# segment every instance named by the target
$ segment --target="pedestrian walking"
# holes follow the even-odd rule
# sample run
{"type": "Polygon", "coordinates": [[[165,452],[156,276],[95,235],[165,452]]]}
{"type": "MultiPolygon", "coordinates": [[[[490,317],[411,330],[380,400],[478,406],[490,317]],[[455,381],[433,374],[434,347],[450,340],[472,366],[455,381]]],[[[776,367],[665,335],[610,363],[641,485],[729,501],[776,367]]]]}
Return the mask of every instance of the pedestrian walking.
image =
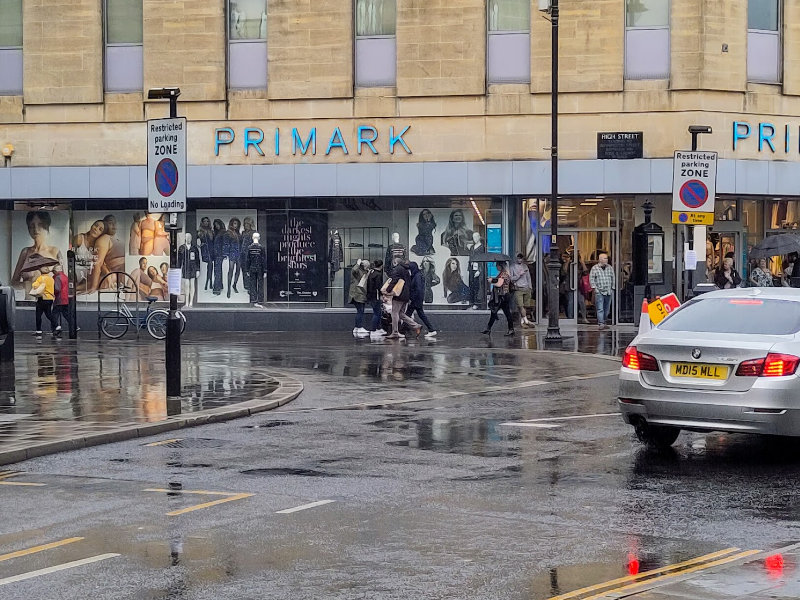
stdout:
{"type": "Polygon", "coordinates": [[[369,335],[369,331],[363,327],[365,305],[366,299],[366,288],[370,263],[366,260],[357,260],[351,271],[351,277],[348,296],[349,303],[353,304],[356,310],[355,326],[352,332],[354,336],[363,337],[369,335]]]}
{"type": "Polygon", "coordinates": [[[45,315],[50,322],[51,326],[51,333],[55,336],[55,321],[52,314],[52,310],[54,295],[54,280],[51,271],[52,267],[46,266],[40,267],[41,274],[35,280],[29,295],[36,297],[35,318],[36,326],[35,337],[42,338],[42,315],[45,315]]]}
{"type": "Polygon", "coordinates": [[[391,277],[384,285],[382,291],[392,296],[392,333],[386,338],[396,339],[400,338],[399,328],[399,324],[401,320],[414,330],[417,338],[421,331],[421,326],[408,316],[406,312],[410,296],[410,272],[408,266],[408,261],[401,261],[392,270],[391,277]]]}
{"type": "Polygon", "coordinates": [[[513,295],[520,314],[520,322],[522,327],[532,326],[534,323],[527,318],[526,306],[530,304],[532,297],[532,285],[529,267],[525,261],[523,253],[518,253],[516,257],[516,262],[511,266],[510,271],[511,281],[514,286],[514,290],[513,295]]]}
{"type": "Polygon", "coordinates": [[[70,325],[70,316],[68,308],[69,300],[69,282],[61,264],[54,265],[54,273],[53,277],[54,283],[54,295],[52,311],[52,315],[55,326],[54,332],[57,337],[61,337],[62,331],[61,320],[63,319],[69,329],[70,325]]]}
{"type": "Polygon", "coordinates": [[[432,338],[437,335],[437,331],[431,324],[424,310],[425,286],[425,277],[416,262],[409,262],[409,268],[411,279],[411,287],[408,307],[406,313],[408,317],[413,317],[415,311],[427,329],[426,338],[432,338]]]}
{"type": "Polygon", "coordinates": [[[598,263],[593,266],[590,271],[590,285],[594,293],[598,324],[598,329],[602,330],[608,328],[606,321],[610,313],[613,291],[615,288],[615,277],[613,267],[609,264],[607,252],[599,253],[598,259],[598,263]]]}
{"type": "Polygon", "coordinates": [[[365,300],[367,305],[371,307],[373,313],[370,328],[370,336],[373,338],[379,338],[384,336],[388,333],[380,327],[382,314],[382,305],[381,288],[383,284],[383,261],[379,259],[373,262],[367,278],[365,300]]]}
{"type": "Polygon", "coordinates": [[[510,298],[510,291],[511,276],[508,270],[505,262],[497,262],[496,267],[498,271],[497,277],[487,279],[492,286],[492,297],[489,303],[491,314],[487,327],[482,333],[489,335],[494,324],[498,319],[498,312],[502,310],[507,320],[508,331],[505,335],[509,336],[514,335],[515,332],[509,306],[510,298]]]}

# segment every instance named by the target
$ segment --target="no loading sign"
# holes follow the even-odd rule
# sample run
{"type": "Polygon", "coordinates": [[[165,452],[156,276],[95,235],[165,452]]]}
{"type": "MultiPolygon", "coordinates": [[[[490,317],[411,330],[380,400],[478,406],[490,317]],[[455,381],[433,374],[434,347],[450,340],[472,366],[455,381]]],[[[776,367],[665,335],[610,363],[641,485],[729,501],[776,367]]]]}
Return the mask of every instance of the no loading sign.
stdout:
{"type": "Polygon", "coordinates": [[[713,225],[716,186],[717,152],[694,151],[690,152],[677,151],[674,157],[673,183],[672,222],[677,224],[696,225],[713,225]]]}
{"type": "Polygon", "coordinates": [[[157,213],[170,212],[184,212],[186,208],[186,185],[187,177],[186,154],[186,118],[175,118],[151,120],[147,122],[148,154],[148,211],[157,213]]]}
{"type": "Polygon", "coordinates": [[[161,196],[165,197],[169,197],[176,191],[179,180],[179,172],[177,167],[173,160],[166,158],[160,161],[156,169],[155,178],[156,189],[161,196]]]}

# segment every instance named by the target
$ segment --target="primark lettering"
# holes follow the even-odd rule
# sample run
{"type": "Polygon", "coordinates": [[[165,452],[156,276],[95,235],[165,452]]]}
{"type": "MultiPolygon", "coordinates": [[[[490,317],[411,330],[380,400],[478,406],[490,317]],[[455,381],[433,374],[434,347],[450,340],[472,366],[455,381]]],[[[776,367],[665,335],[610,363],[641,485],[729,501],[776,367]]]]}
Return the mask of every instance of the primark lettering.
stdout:
{"type": "Polygon", "coordinates": [[[317,155],[318,149],[327,156],[336,151],[348,156],[352,150],[360,155],[366,152],[376,155],[382,153],[394,154],[398,152],[413,153],[405,137],[412,126],[389,127],[387,132],[381,132],[375,127],[367,125],[357,126],[356,132],[352,139],[346,139],[340,128],[336,126],[329,135],[320,131],[315,127],[305,130],[294,128],[287,130],[276,128],[270,134],[271,139],[267,142],[267,135],[263,129],[256,127],[245,127],[239,136],[232,127],[216,128],[214,144],[215,156],[219,156],[221,147],[238,145],[245,156],[255,155],[266,156],[268,151],[273,156],[280,156],[282,152],[289,152],[293,155],[317,155]]]}
{"type": "Polygon", "coordinates": [[[756,146],[759,152],[768,151],[772,153],[782,153],[787,154],[800,152],[800,125],[792,124],[784,124],[779,126],[770,122],[761,122],[754,124],[744,121],[734,121],[732,128],[732,143],[734,152],[742,146],[756,146]]]}

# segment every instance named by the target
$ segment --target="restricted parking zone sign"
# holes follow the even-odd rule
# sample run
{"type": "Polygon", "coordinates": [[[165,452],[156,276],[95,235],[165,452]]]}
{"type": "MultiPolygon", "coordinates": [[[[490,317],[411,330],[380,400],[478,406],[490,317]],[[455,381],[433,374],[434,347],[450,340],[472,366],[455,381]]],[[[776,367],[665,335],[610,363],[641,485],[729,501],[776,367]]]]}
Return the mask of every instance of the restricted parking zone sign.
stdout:
{"type": "Polygon", "coordinates": [[[717,152],[689,151],[676,151],[674,157],[672,218],[673,224],[696,225],[712,225],[714,220],[717,162],[717,152]]]}
{"type": "Polygon", "coordinates": [[[148,153],[148,197],[149,211],[157,213],[186,212],[186,181],[187,177],[186,156],[186,117],[179,118],[148,120],[147,125],[148,153]]]}

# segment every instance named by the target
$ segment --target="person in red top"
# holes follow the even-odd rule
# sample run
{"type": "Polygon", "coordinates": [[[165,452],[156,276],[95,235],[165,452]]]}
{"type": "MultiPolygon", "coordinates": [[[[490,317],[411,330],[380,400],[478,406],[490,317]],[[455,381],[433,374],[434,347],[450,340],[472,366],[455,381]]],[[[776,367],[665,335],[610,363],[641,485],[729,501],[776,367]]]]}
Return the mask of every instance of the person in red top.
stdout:
{"type": "Polygon", "coordinates": [[[69,284],[68,279],[60,263],[54,266],[54,297],[52,314],[55,325],[54,335],[60,337],[62,332],[61,321],[62,315],[68,327],[69,325],[69,313],[68,309],[69,297],[69,284]]]}

